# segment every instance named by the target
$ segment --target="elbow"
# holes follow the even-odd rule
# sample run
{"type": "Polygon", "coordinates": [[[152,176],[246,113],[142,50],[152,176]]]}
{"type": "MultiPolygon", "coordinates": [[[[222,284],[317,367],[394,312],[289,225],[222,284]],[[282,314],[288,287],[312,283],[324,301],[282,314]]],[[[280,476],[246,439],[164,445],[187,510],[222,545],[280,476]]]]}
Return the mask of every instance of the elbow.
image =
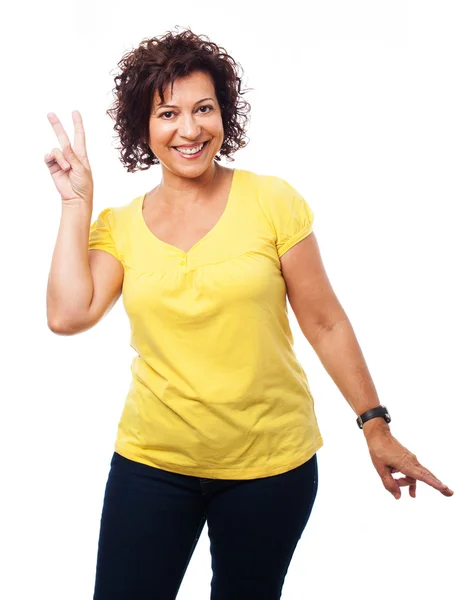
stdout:
{"type": "Polygon", "coordinates": [[[56,318],[48,318],[48,326],[50,330],[54,333],[58,335],[72,335],[83,332],[92,327],[93,323],[91,323],[89,319],[81,318],[77,318],[73,319],[69,318],[64,319],[56,318]]]}
{"type": "Polygon", "coordinates": [[[48,322],[48,326],[49,330],[58,335],[69,335],[72,333],[69,327],[65,322],[57,320],[53,320],[49,319],[48,322]]]}
{"type": "Polygon", "coordinates": [[[335,315],[335,318],[329,318],[317,321],[312,319],[298,321],[301,329],[303,333],[311,345],[314,347],[323,336],[333,331],[338,324],[350,321],[344,311],[335,315]]]}
{"type": "Polygon", "coordinates": [[[49,330],[58,335],[66,335],[65,330],[59,324],[54,322],[55,323],[48,323],[48,326],[49,330]]]}

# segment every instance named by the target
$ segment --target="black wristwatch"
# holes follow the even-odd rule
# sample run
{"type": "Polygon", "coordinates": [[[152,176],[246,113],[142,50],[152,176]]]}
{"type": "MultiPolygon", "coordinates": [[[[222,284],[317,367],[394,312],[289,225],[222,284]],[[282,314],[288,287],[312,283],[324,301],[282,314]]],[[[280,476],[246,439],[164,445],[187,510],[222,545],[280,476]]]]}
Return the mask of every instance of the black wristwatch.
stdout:
{"type": "Polygon", "coordinates": [[[391,423],[391,418],[389,413],[386,407],[380,404],[378,407],[370,409],[358,417],[356,421],[360,429],[363,429],[363,424],[367,421],[375,417],[383,417],[387,423],[391,423]]]}

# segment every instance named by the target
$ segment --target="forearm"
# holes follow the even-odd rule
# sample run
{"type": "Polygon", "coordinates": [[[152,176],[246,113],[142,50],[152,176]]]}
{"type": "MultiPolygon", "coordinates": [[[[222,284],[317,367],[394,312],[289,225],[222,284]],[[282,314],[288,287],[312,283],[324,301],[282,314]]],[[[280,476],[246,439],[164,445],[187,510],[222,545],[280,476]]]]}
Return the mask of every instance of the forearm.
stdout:
{"type": "Polygon", "coordinates": [[[47,288],[47,315],[49,326],[63,323],[81,313],[89,308],[93,293],[93,283],[88,256],[88,244],[91,215],[91,209],[84,205],[74,205],[72,206],[63,206],[57,239],[52,259],[47,288]]]}
{"type": "MultiPolygon", "coordinates": [[[[309,340],[322,364],[341,392],[357,416],[372,408],[377,407],[380,403],[377,392],[350,321],[346,318],[339,322],[331,329],[322,331],[320,335],[310,336],[309,340]]],[[[363,431],[366,436],[377,430],[389,431],[389,426],[382,417],[369,419],[363,426],[363,431]]]]}

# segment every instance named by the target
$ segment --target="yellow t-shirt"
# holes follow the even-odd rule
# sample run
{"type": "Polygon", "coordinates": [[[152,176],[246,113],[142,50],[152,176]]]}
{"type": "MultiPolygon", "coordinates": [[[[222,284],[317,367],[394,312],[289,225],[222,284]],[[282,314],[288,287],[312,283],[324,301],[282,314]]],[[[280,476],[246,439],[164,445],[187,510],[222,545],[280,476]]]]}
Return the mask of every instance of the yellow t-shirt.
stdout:
{"type": "Polygon", "coordinates": [[[130,344],[137,353],[131,364],[131,380],[117,432],[115,451],[127,458],[168,471],[204,478],[249,479],[281,474],[306,462],[323,444],[306,375],[294,352],[286,302],[286,287],[278,258],[311,232],[314,215],[303,197],[282,178],[235,168],[229,198],[223,214],[213,228],[187,252],[160,240],[149,229],[142,215],[143,196],[138,196],[126,205],[104,209],[90,227],[89,248],[107,251],[123,263],[124,269],[122,298],[131,326],[130,344]]]}

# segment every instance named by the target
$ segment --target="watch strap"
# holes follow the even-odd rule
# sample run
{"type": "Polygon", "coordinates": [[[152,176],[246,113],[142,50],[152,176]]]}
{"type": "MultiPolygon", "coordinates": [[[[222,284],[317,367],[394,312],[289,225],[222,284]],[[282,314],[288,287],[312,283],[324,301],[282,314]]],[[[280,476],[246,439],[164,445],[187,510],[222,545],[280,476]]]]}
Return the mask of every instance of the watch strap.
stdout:
{"type": "Polygon", "coordinates": [[[358,425],[360,429],[363,429],[363,424],[369,420],[376,417],[383,417],[387,423],[391,423],[391,418],[388,412],[386,407],[382,405],[371,409],[370,409],[359,416],[356,420],[358,425]]]}

